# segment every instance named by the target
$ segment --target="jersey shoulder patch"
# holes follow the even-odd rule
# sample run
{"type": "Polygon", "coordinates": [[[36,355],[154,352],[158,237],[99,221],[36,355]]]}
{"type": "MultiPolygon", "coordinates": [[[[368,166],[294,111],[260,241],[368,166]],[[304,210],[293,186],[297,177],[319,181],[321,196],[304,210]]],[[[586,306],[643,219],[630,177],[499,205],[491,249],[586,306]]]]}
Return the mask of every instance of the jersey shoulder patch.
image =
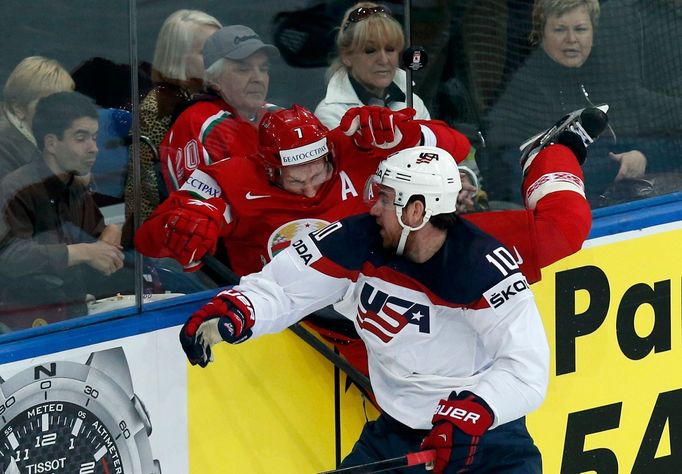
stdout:
{"type": "Polygon", "coordinates": [[[372,240],[377,238],[378,233],[374,219],[367,214],[361,214],[334,222],[319,230],[313,232],[300,242],[292,242],[292,245],[301,258],[305,260],[305,264],[308,265],[322,258],[348,270],[354,271],[360,269],[365,262],[369,259],[372,240]]]}
{"type": "Polygon", "coordinates": [[[222,190],[218,183],[210,175],[199,169],[195,169],[192,173],[181,187],[180,190],[187,191],[198,198],[207,199],[221,197],[222,193],[222,190]]]}
{"type": "Polygon", "coordinates": [[[528,282],[521,272],[517,272],[510,275],[483,293],[483,296],[490,306],[498,312],[504,313],[510,310],[518,302],[524,299],[531,298],[532,294],[528,282]]]}
{"type": "Polygon", "coordinates": [[[448,235],[441,253],[444,259],[439,266],[427,269],[428,271],[420,275],[422,280],[427,281],[433,292],[437,294],[446,300],[462,304],[469,304],[477,302],[485,292],[513,274],[520,274],[518,263],[506,247],[494,238],[463,219],[459,219],[458,224],[449,230],[448,235]]]}

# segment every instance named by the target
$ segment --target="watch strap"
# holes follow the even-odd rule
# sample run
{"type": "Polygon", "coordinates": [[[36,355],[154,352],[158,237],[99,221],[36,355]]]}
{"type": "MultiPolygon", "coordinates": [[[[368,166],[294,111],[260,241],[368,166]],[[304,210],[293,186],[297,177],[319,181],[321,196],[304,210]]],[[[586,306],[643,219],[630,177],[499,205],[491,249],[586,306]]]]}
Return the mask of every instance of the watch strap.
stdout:
{"type": "Polygon", "coordinates": [[[122,347],[112,348],[92,353],[85,364],[99,370],[114,380],[124,391],[131,400],[134,396],[132,379],[130,373],[128,362],[122,347]]]}

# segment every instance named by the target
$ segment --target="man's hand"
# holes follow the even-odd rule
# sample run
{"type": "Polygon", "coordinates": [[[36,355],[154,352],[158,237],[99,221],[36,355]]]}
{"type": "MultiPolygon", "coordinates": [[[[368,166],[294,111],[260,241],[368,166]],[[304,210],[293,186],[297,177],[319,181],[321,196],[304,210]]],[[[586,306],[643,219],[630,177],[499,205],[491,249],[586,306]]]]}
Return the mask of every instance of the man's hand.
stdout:
{"type": "Polygon", "coordinates": [[[421,136],[421,129],[417,123],[411,122],[416,112],[414,108],[406,108],[399,111],[393,111],[386,107],[370,106],[350,108],[342,118],[339,127],[346,136],[354,136],[358,145],[364,147],[376,147],[384,149],[391,149],[402,143],[407,146],[417,145],[421,136]]]}
{"type": "Polygon", "coordinates": [[[646,170],[647,160],[644,154],[637,150],[634,150],[617,154],[609,151],[609,157],[620,164],[618,173],[614,180],[615,181],[619,181],[624,179],[641,178],[644,174],[646,170]]]}
{"type": "Polygon", "coordinates": [[[458,396],[454,393],[446,400],[441,400],[432,421],[433,428],[421,444],[421,449],[436,448],[436,459],[433,473],[438,474],[443,473],[446,468],[452,472],[462,472],[473,465],[479,440],[493,423],[494,417],[492,411],[481,398],[468,391],[463,391],[458,396]]]}
{"type": "Polygon", "coordinates": [[[121,224],[111,224],[106,226],[100,235],[99,240],[106,242],[117,247],[121,248],[122,228],[121,224]]]}
{"type": "Polygon", "coordinates": [[[71,266],[84,263],[89,265],[104,275],[108,276],[121,269],[124,263],[124,256],[120,246],[115,246],[101,240],[91,243],[87,243],[71,244],[67,246],[68,256],[68,265],[71,266]]]}
{"type": "Polygon", "coordinates": [[[211,347],[219,342],[240,343],[246,340],[252,335],[251,328],[255,321],[253,317],[253,307],[250,301],[239,291],[231,289],[221,292],[208,303],[193,314],[182,327],[179,337],[183,349],[190,363],[205,368],[212,359],[211,347]]]}

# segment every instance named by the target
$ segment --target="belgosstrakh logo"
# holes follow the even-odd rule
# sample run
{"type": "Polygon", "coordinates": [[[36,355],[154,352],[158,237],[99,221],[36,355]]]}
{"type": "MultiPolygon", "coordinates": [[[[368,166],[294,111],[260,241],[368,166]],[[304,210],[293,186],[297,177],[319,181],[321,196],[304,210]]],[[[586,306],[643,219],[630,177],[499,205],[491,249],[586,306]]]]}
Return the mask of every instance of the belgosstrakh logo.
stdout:
{"type": "Polygon", "coordinates": [[[258,199],[272,197],[269,195],[255,195],[250,191],[248,192],[247,192],[245,196],[247,200],[253,200],[258,199]]]}
{"type": "Polygon", "coordinates": [[[191,177],[186,181],[190,187],[195,189],[203,194],[206,193],[212,197],[219,197],[221,193],[219,189],[217,189],[209,184],[203,182],[199,179],[191,177]]]}
{"type": "Polygon", "coordinates": [[[216,181],[209,175],[200,170],[194,170],[190,176],[180,188],[182,190],[188,191],[205,199],[220,197],[222,194],[222,190],[216,181]]]}
{"type": "Polygon", "coordinates": [[[329,152],[326,136],[316,142],[296,148],[286,150],[282,150],[279,152],[281,161],[283,166],[295,165],[315,160],[322,157],[329,152]]]}

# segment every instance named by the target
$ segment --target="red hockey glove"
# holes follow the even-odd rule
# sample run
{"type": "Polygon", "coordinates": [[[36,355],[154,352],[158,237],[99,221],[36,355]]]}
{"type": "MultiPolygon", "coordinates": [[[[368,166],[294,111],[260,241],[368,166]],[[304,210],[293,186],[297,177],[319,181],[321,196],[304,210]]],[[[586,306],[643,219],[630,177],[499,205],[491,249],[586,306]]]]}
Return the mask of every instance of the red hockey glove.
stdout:
{"type": "Polygon", "coordinates": [[[406,146],[413,146],[418,144],[421,136],[421,129],[419,125],[411,120],[417,112],[412,108],[406,108],[399,111],[393,111],[386,107],[370,106],[350,108],[342,118],[339,127],[346,136],[354,136],[358,145],[364,147],[376,147],[384,149],[390,149],[402,144],[406,146]]]}
{"type": "Polygon", "coordinates": [[[457,396],[454,391],[447,401],[442,399],[432,420],[433,428],[421,444],[421,449],[436,448],[436,459],[433,473],[438,474],[443,473],[447,467],[449,472],[468,472],[468,468],[473,465],[479,440],[492,424],[494,417],[492,411],[481,398],[468,391],[463,391],[457,396]]]}
{"type": "Polygon", "coordinates": [[[253,317],[253,307],[248,298],[238,291],[230,289],[221,292],[208,303],[194,313],[182,327],[179,337],[182,347],[190,363],[205,368],[212,359],[211,347],[219,342],[224,341],[234,344],[247,340],[252,334],[251,329],[255,321],[253,317]]]}
{"type": "Polygon", "coordinates": [[[141,253],[150,257],[161,258],[169,257],[175,259],[185,266],[185,271],[194,271],[200,268],[202,264],[200,260],[207,252],[213,253],[217,244],[219,233],[225,220],[224,215],[227,204],[219,198],[213,198],[206,200],[197,199],[185,191],[171,193],[169,198],[162,202],[137,230],[134,237],[135,248],[141,253]]]}
{"type": "Polygon", "coordinates": [[[197,271],[202,265],[201,258],[207,253],[213,254],[216,248],[220,230],[224,219],[223,215],[226,205],[224,201],[218,198],[212,198],[205,200],[191,198],[186,200],[181,207],[177,208],[169,215],[165,225],[165,236],[164,245],[177,261],[183,265],[186,271],[197,271]]]}

